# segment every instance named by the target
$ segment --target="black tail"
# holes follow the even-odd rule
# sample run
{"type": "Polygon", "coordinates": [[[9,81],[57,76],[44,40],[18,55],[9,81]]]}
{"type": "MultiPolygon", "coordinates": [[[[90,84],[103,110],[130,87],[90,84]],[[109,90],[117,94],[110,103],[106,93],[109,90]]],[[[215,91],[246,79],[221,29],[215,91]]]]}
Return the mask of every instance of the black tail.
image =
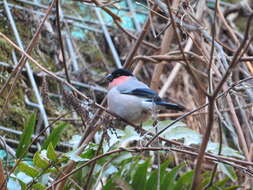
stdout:
{"type": "Polygon", "coordinates": [[[171,103],[160,101],[158,102],[154,102],[158,105],[163,106],[167,109],[178,110],[176,111],[181,111],[185,110],[185,107],[181,105],[177,104],[171,103]]]}

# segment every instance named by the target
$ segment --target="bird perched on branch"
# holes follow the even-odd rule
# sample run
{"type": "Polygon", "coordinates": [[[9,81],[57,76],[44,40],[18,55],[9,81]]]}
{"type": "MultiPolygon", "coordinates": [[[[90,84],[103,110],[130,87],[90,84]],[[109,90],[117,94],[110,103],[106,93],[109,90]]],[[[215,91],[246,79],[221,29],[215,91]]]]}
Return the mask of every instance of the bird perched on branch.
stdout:
{"type": "Polygon", "coordinates": [[[184,110],[184,107],[180,105],[163,101],[156,92],[151,89],[145,84],[137,79],[137,78],[133,76],[132,72],[125,69],[117,69],[106,77],[109,82],[109,90],[107,95],[108,107],[110,111],[116,114],[122,118],[132,123],[136,124],[140,124],[146,121],[151,115],[152,111],[157,110],[168,109],[180,111],[184,110]]]}

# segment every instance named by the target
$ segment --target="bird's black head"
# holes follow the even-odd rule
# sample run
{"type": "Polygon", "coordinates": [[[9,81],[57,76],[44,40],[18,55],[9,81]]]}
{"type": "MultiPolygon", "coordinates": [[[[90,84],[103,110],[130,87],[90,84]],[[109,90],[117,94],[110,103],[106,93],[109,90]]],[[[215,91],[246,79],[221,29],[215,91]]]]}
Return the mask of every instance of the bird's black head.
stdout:
{"type": "Polygon", "coordinates": [[[125,69],[117,69],[115,70],[110,74],[106,77],[109,81],[111,81],[116,78],[122,76],[133,76],[132,72],[129,71],[125,69]]]}

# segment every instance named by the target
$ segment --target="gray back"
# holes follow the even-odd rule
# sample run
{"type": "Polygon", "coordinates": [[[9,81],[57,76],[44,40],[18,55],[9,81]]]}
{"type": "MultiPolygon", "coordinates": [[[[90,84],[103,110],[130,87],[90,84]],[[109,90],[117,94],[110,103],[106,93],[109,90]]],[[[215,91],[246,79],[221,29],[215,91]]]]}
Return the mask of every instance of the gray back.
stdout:
{"type": "Polygon", "coordinates": [[[141,82],[137,79],[134,77],[132,77],[128,79],[127,82],[124,83],[119,85],[118,87],[117,85],[117,89],[121,92],[129,92],[135,89],[140,88],[150,88],[147,85],[141,82]]]}

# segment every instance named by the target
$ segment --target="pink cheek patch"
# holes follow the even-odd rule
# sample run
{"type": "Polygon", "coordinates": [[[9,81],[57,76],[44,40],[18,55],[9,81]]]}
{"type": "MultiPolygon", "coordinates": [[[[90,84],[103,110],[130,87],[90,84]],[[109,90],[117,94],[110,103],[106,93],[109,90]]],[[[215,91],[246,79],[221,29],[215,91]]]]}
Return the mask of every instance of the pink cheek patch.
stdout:
{"type": "Polygon", "coordinates": [[[120,77],[119,77],[115,79],[111,82],[109,84],[109,89],[110,89],[115,86],[119,85],[124,82],[131,77],[127,76],[122,76],[120,77]]]}

